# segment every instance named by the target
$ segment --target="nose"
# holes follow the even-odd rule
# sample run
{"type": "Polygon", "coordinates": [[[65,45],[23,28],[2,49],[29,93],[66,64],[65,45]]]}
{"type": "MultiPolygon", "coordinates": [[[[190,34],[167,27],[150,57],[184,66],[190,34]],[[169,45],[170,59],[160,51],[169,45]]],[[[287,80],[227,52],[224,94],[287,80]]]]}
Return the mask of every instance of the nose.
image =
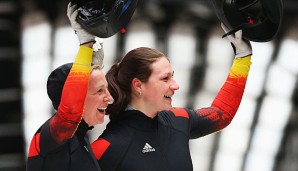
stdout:
{"type": "Polygon", "coordinates": [[[107,102],[109,104],[113,104],[114,100],[109,92],[110,91],[107,91],[106,96],[104,99],[106,103],[107,102]]]}
{"type": "Polygon", "coordinates": [[[174,82],[170,85],[170,89],[174,90],[178,90],[180,87],[178,83],[174,80],[172,81],[174,82]]]}
{"type": "Polygon", "coordinates": [[[108,104],[113,104],[114,100],[112,97],[109,102],[108,100],[108,104]]]}

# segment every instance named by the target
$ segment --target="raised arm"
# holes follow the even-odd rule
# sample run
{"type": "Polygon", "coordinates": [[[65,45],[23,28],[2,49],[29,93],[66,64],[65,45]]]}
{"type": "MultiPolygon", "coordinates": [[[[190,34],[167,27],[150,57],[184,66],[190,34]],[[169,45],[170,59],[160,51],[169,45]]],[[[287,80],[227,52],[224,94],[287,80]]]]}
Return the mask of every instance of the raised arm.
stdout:
{"type": "MultiPolygon", "coordinates": [[[[222,129],[229,125],[236,113],[240,104],[244,91],[246,83],[250,68],[251,62],[252,49],[249,41],[242,39],[242,32],[241,30],[232,35],[228,35],[228,39],[230,40],[234,50],[235,54],[235,58],[234,60],[228,76],[224,84],[220,90],[212,103],[211,107],[206,108],[198,109],[190,115],[191,129],[191,138],[195,138],[203,136],[208,134],[213,133],[222,129]]],[[[222,26],[225,32],[229,32],[223,24],[222,26]]]]}
{"type": "Polygon", "coordinates": [[[71,138],[75,132],[82,118],[83,111],[85,98],[87,93],[90,74],[93,51],[92,47],[96,37],[90,34],[83,29],[81,27],[76,21],[77,11],[76,6],[69,4],[67,11],[67,14],[70,21],[71,25],[75,32],[79,40],[80,44],[80,48],[67,77],[65,81],[58,110],[56,114],[50,121],[50,130],[52,138],[58,143],[62,143],[71,138]]]}
{"type": "Polygon", "coordinates": [[[83,108],[88,86],[89,79],[91,67],[92,49],[86,46],[81,45],[77,56],[75,62],[74,62],[66,80],[63,89],[61,99],[56,115],[50,120],[50,129],[51,135],[55,140],[56,142],[61,143],[70,138],[71,138],[75,131],[82,118],[83,108]]]}

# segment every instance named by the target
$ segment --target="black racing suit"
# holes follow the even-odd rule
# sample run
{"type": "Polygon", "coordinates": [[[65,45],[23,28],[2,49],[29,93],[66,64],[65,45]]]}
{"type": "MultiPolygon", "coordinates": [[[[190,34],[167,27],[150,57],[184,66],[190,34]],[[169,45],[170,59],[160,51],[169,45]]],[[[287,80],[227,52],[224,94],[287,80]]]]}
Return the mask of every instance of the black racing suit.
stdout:
{"type": "Polygon", "coordinates": [[[118,119],[111,121],[99,139],[91,144],[94,153],[103,171],[191,171],[193,169],[189,146],[189,140],[195,138],[201,137],[218,131],[227,126],[232,120],[238,108],[241,101],[250,67],[250,56],[247,57],[235,59],[228,77],[225,83],[217,95],[210,107],[194,110],[183,108],[173,108],[168,111],[162,111],[158,113],[156,117],[152,118],[148,117],[143,113],[137,110],[127,110],[120,114],[118,119]]]}
{"type": "Polygon", "coordinates": [[[101,171],[101,170],[95,158],[86,135],[89,128],[82,118],[84,103],[87,92],[91,68],[91,61],[93,50],[85,46],[81,46],[75,61],[69,73],[64,85],[61,100],[56,114],[42,125],[32,138],[29,150],[27,162],[27,171],[101,171]]]}

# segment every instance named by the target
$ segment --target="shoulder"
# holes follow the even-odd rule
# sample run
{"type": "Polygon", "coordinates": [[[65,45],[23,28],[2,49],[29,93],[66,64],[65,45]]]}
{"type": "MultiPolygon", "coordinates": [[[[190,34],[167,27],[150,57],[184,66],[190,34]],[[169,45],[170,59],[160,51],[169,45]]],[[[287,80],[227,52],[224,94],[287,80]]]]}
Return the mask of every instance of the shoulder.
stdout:
{"type": "Polygon", "coordinates": [[[134,131],[132,130],[128,127],[121,125],[122,124],[118,125],[111,124],[109,123],[106,129],[100,137],[95,141],[91,144],[91,147],[97,160],[98,160],[101,167],[105,170],[115,170],[120,163],[121,163],[122,159],[125,155],[128,148],[133,139],[134,131]]]}
{"type": "Polygon", "coordinates": [[[171,110],[161,111],[158,114],[158,119],[159,123],[169,128],[175,129],[186,133],[188,132],[190,123],[190,110],[189,110],[185,108],[172,108],[171,110]]]}
{"type": "Polygon", "coordinates": [[[177,119],[188,120],[189,118],[189,111],[187,109],[183,108],[173,108],[169,110],[160,111],[158,114],[158,117],[160,121],[171,121],[172,119],[177,120],[177,119]]]}
{"type": "Polygon", "coordinates": [[[189,119],[189,115],[187,110],[184,108],[173,108],[169,111],[171,111],[175,117],[180,117],[184,118],[189,119]]]}

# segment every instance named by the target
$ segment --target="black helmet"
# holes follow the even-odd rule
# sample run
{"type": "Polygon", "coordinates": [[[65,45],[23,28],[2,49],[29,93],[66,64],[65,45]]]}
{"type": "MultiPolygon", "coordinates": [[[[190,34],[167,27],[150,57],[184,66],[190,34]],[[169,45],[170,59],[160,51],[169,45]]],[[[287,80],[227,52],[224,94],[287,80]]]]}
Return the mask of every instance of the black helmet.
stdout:
{"type": "Polygon", "coordinates": [[[249,40],[259,42],[264,42],[272,40],[277,33],[279,29],[282,18],[282,0],[210,0],[212,4],[217,16],[222,23],[231,30],[229,34],[233,33],[241,29],[242,29],[243,33],[243,37],[249,40]]]}
{"type": "Polygon", "coordinates": [[[138,4],[138,0],[72,0],[72,3],[78,4],[78,12],[77,21],[84,29],[92,34],[101,38],[105,38],[110,37],[117,33],[128,24],[138,4]]]}
{"type": "Polygon", "coordinates": [[[48,78],[47,83],[47,93],[52,102],[54,109],[58,110],[58,106],[59,106],[62,94],[63,87],[67,77],[72,67],[73,63],[69,63],[62,65],[52,71],[48,78]]]}

